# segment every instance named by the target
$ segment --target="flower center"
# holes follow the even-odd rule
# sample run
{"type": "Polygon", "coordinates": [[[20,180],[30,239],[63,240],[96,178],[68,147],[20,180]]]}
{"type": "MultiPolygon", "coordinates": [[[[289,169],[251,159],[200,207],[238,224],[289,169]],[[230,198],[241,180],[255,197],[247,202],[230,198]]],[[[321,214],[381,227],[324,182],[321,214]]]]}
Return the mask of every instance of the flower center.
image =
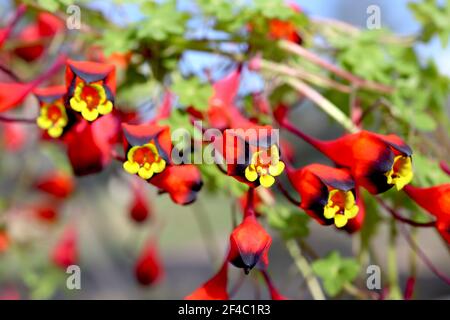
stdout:
{"type": "Polygon", "coordinates": [[[397,190],[400,190],[411,181],[413,177],[412,164],[411,157],[408,157],[400,155],[395,157],[391,170],[386,173],[387,179],[387,184],[391,184],[396,186],[397,190]]]}
{"type": "Polygon", "coordinates": [[[41,107],[39,116],[36,121],[39,128],[46,130],[49,135],[53,138],[58,138],[62,133],[64,127],[68,124],[68,119],[64,105],[60,101],[52,104],[45,104],[41,107]]]}
{"type": "Polygon", "coordinates": [[[147,180],[151,178],[154,173],[160,173],[165,169],[166,165],[166,161],[160,157],[158,150],[154,143],[151,142],[142,146],[135,146],[130,149],[127,154],[127,161],[123,165],[125,171],[131,174],[137,174],[143,179],[147,180]]]}
{"type": "Polygon", "coordinates": [[[74,111],[81,112],[83,118],[89,121],[93,121],[99,117],[99,115],[105,115],[111,112],[113,107],[112,102],[107,99],[106,93],[105,89],[101,83],[95,83],[87,84],[83,82],[79,82],[75,88],[73,97],[70,100],[70,105],[74,111]]]}
{"type": "Polygon", "coordinates": [[[355,218],[360,208],[355,204],[355,198],[352,191],[345,191],[334,189],[329,192],[328,198],[328,202],[324,208],[324,217],[327,219],[334,219],[334,223],[336,227],[340,228],[346,225],[349,219],[355,218]]]}
{"type": "Polygon", "coordinates": [[[251,163],[245,170],[245,176],[247,180],[252,182],[257,180],[258,178],[261,185],[267,188],[273,185],[275,181],[274,177],[279,175],[284,171],[285,165],[279,158],[279,151],[277,146],[273,145],[268,149],[255,152],[252,156],[251,163]]]}

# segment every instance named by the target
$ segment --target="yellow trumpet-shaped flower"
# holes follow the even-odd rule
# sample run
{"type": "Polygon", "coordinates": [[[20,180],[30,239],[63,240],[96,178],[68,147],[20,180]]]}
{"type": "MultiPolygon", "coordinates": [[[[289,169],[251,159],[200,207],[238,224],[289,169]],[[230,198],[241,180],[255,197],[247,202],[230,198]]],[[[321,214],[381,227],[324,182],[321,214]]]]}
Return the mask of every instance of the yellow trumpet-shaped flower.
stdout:
{"type": "Polygon", "coordinates": [[[156,173],[160,173],[165,169],[166,165],[166,161],[160,157],[158,150],[154,143],[150,142],[150,143],[140,146],[135,146],[130,149],[127,154],[127,161],[122,165],[125,171],[131,174],[138,174],[138,176],[145,180],[149,179],[156,173]]]}
{"type": "Polygon", "coordinates": [[[247,180],[251,182],[256,181],[259,177],[259,183],[263,186],[267,188],[273,185],[275,181],[275,177],[279,175],[284,171],[285,165],[279,158],[279,151],[277,146],[273,145],[267,150],[258,151],[253,154],[250,165],[246,167],[245,172],[245,176],[247,180]]]}
{"type": "Polygon", "coordinates": [[[84,118],[89,121],[93,121],[97,119],[100,115],[105,115],[111,112],[113,108],[112,102],[107,99],[105,88],[101,84],[95,83],[87,84],[83,82],[79,82],[75,88],[73,96],[69,101],[71,108],[75,111],[80,112],[83,117],[84,118]]]}
{"type": "Polygon", "coordinates": [[[53,138],[57,138],[61,136],[64,128],[68,124],[68,119],[65,107],[61,102],[57,102],[52,104],[44,104],[40,109],[40,114],[36,121],[39,128],[46,130],[49,136],[53,138]]]}
{"type": "Polygon", "coordinates": [[[343,227],[347,224],[348,220],[354,218],[358,214],[359,208],[355,202],[355,198],[352,191],[344,191],[335,189],[330,191],[328,197],[328,201],[324,209],[324,217],[327,219],[334,219],[334,224],[339,228],[343,227]]]}
{"type": "Polygon", "coordinates": [[[413,177],[413,174],[411,157],[399,155],[394,158],[393,166],[392,164],[391,170],[386,173],[387,179],[387,183],[395,185],[397,190],[401,190],[404,186],[410,183],[413,177]]]}

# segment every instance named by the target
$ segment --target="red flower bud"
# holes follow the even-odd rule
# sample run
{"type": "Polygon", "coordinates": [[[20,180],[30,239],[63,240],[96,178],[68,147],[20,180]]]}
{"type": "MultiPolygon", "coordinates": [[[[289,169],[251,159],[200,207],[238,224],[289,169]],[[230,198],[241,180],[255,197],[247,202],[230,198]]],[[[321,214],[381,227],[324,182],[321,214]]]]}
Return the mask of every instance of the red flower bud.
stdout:
{"type": "Polygon", "coordinates": [[[39,177],[35,183],[35,187],[40,190],[47,193],[52,195],[58,198],[65,198],[69,196],[73,192],[74,188],[74,181],[72,176],[62,171],[54,171],[52,172],[46,172],[43,176],[39,177]]]}
{"type": "Polygon", "coordinates": [[[58,266],[64,269],[71,265],[77,264],[78,260],[77,236],[77,232],[74,226],[68,226],[57,243],[52,252],[52,261],[58,266]]]}
{"type": "Polygon", "coordinates": [[[164,271],[162,266],[160,260],[155,243],[149,242],[144,248],[135,266],[135,275],[138,282],[143,285],[151,285],[156,283],[162,278],[164,271]]]}
{"type": "Polygon", "coordinates": [[[135,182],[133,185],[133,194],[132,192],[133,197],[130,208],[130,216],[135,222],[139,223],[145,221],[149,217],[150,213],[150,204],[146,198],[144,192],[140,189],[141,185],[135,182]]]}
{"type": "Polygon", "coordinates": [[[242,223],[234,229],[230,236],[230,251],[228,259],[232,264],[239,268],[243,268],[246,274],[248,274],[250,270],[258,264],[259,264],[259,269],[266,269],[268,262],[268,251],[272,242],[272,238],[258,222],[253,215],[246,216],[242,223]]]}
{"type": "Polygon", "coordinates": [[[436,217],[436,227],[438,231],[448,244],[450,244],[450,183],[439,185],[427,188],[420,188],[409,185],[405,187],[405,191],[409,197],[415,201],[418,205],[431,214],[436,217]]]}

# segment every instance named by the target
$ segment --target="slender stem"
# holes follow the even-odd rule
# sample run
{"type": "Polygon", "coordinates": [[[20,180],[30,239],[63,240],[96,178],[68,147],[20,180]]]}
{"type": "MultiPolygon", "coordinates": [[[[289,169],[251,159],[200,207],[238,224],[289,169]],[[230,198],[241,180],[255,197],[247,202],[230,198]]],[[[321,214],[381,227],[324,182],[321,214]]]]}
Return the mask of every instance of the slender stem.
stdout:
{"type": "Polygon", "coordinates": [[[450,277],[447,276],[436,267],[420,248],[411,236],[404,225],[400,225],[400,230],[402,234],[410,246],[412,250],[414,250],[421,259],[422,261],[436,276],[449,285],[450,285],[450,277]]]}
{"type": "Polygon", "coordinates": [[[277,186],[278,188],[288,201],[292,203],[292,204],[296,206],[300,206],[301,202],[293,198],[285,188],[282,184],[282,183],[278,181],[277,184],[277,186]]]}
{"type": "Polygon", "coordinates": [[[345,292],[359,299],[365,300],[370,298],[375,300],[379,299],[379,295],[375,292],[367,292],[357,287],[350,283],[346,283],[343,288],[345,292]]]}
{"type": "Polygon", "coordinates": [[[313,53],[298,45],[294,43],[289,41],[281,40],[279,43],[279,47],[282,49],[295,54],[310,61],[311,62],[333,73],[342,78],[347,80],[355,85],[359,87],[363,87],[374,91],[378,91],[384,93],[391,93],[395,90],[393,88],[383,84],[373,82],[359,77],[330,63],[313,53]]]}
{"type": "Polygon", "coordinates": [[[303,256],[299,247],[295,241],[291,239],[286,241],[286,246],[298,269],[301,273],[305,279],[309,290],[312,296],[316,300],[325,300],[325,296],[316,277],[314,275],[311,267],[305,257],[303,256]]]}
{"type": "Polygon", "coordinates": [[[252,187],[250,187],[247,193],[247,201],[245,210],[244,214],[244,218],[251,216],[255,217],[254,200],[254,195],[255,189],[252,187]]]}
{"type": "Polygon", "coordinates": [[[450,169],[449,165],[445,162],[444,161],[440,161],[440,167],[446,174],[450,176],[450,169]]]}
{"type": "Polygon", "coordinates": [[[16,123],[31,124],[36,124],[36,119],[18,118],[9,117],[1,115],[0,116],[0,122],[16,123]]]}
{"type": "Polygon", "coordinates": [[[318,151],[323,152],[323,144],[320,140],[313,138],[294,126],[288,121],[284,120],[281,124],[280,122],[281,127],[285,128],[286,129],[303,140],[318,150],[318,151]]]}
{"type": "Polygon", "coordinates": [[[39,76],[30,83],[31,84],[33,88],[37,86],[42,82],[49,78],[58,72],[61,67],[65,64],[67,57],[65,54],[61,54],[56,60],[54,63],[46,72],[39,76]]]}
{"type": "Polygon", "coordinates": [[[359,128],[353,123],[351,119],[340,110],[337,106],[332,103],[317,91],[302,81],[294,78],[287,77],[285,80],[286,83],[295,89],[308,98],[316,104],[326,113],[343,127],[343,128],[352,133],[358,132],[359,128]]]}
{"type": "Polygon", "coordinates": [[[377,197],[375,197],[378,202],[382,207],[386,210],[397,220],[410,225],[417,227],[435,227],[436,225],[436,221],[425,222],[423,223],[414,221],[410,219],[404,217],[400,215],[397,211],[390,207],[381,199],[377,197]]]}

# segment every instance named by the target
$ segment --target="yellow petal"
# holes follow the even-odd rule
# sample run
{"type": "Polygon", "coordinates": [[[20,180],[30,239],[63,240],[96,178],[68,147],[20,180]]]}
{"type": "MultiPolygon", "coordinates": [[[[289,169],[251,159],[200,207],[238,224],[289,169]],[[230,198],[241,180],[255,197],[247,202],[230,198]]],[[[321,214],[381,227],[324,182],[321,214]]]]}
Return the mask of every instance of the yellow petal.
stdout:
{"type": "Polygon", "coordinates": [[[245,176],[247,180],[252,182],[256,180],[258,177],[258,175],[256,171],[252,165],[249,165],[245,170],[245,176]]]}
{"type": "Polygon", "coordinates": [[[354,198],[353,192],[349,191],[348,190],[345,194],[345,208],[348,209],[352,208],[354,206],[355,202],[355,196],[354,198]]]}
{"type": "Polygon", "coordinates": [[[163,159],[161,159],[157,162],[152,163],[151,168],[154,172],[155,173],[159,173],[163,171],[165,169],[166,165],[166,161],[163,159]]]}
{"type": "Polygon", "coordinates": [[[101,103],[105,101],[106,99],[106,94],[105,90],[103,86],[99,84],[91,84],[91,88],[92,86],[97,92],[99,96],[100,100],[101,103]]]}
{"type": "Polygon", "coordinates": [[[104,104],[100,104],[97,108],[98,112],[103,115],[105,115],[111,112],[113,108],[111,101],[107,100],[104,104]]]}
{"type": "Polygon", "coordinates": [[[327,219],[333,219],[331,218],[335,217],[336,212],[340,211],[338,206],[332,206],[326,205],[324,209],[324,217],[327,219]]]}
{"type": "Polygon", "coordinates": [[[131,174],[136,174],[139,170],[140,167],[138,163],[137,162],[127,161],[123,163],[123,167],[125,171],[131,174]]]}
{"type": "Polygon", "coordinates": [[[98,118],[99,114],[99,112],[95,109],[90,109],[86,108],[82,110],[81,115],[82,113],[83,118],[89,121],[93,121],[98,118]]]}
{"type": "Polygon", "coordinates": [[[87,108],[87,105],[85,101],[76,99],[77,98],[73,97],[70,100],[70,105],[72,109],[78,112],[83,112],[81,111],[87,108]]]}
{"type": "Polygon", "coordinates": [[[334,222],[336,226],[336,227],[340,228],[346,225],[348,220],[345,216],[341,214],[336,214],[334,218],[334,222]]]}
{"type": "Polygon", "coordinates": [[[262,186],[267,188],[273,185],[275,181],[275,178],[270,175],[262,175],[259,180],[259,181],[262,186]]]}
{"type": "Polygon", "coordinates": [[[281,161],[278,161],[277,164],[269,166],[269,171],[270,175],[274,176],[278,176],[283,172],[285,168],[285,164],[281,161]]]}
{"type": "Polygon", "coordinates": [[[138,174],[142,179],[147,180],[151,178],[153,174],[153,171],[151,169],[147,169],[143,167],[141,167],[138,172],[138,174]]]}
{"type": "Polygon", "coordinates": [[[62,134],[63,130],[61,127],[55,127],[55,126],[51,128],[47,131],[50,137],[54,138],[58,138],[62,134]]]}
{"type": "Polygon", "coordinates": [[[36,122],[37,122],[38,127],[45,130],[46,129],[50,128],[52,124],[52,121],[46,117],[41,116],[39,117],[38,117],[36,122]]]}
{"type": "Polygon", "coordinates": [[[352,218],[356,217],[359,211],[359,207],[356,205],[354,205],[354,206],[348,209],[347,208],[344,210],[344,214],[348,219],[352,219],[352,218]]]}

